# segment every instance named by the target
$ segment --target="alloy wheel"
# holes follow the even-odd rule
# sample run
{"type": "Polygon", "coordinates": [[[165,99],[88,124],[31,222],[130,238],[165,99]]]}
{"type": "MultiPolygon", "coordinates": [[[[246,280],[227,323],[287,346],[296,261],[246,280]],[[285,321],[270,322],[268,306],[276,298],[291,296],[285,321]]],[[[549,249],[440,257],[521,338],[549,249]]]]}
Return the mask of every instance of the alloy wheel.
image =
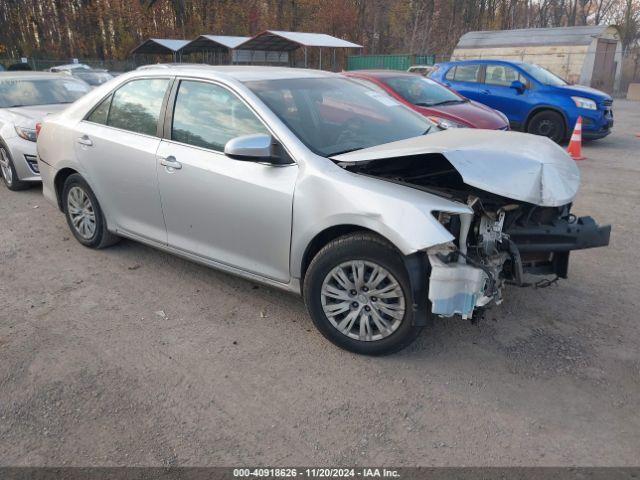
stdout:
{"type": "Polygon", "coordinates": [[[74,186],[68,191],[67,200],[67,206],[72,225],[76,232],[84,239],[89,240],[95,235],[96,229],[96,217],[94,208],[90,198],[84,190],[78,186],[74,186]]]}
{"type": "Polygon", "coordinates": [[[397,279],[387,270],[374,262],[357,260],[341,263],[325,276],[320,294],[323,311],[333,326],[344,335],[360,341],[376,341],[387,337],[397,330],[404,318],[406,305],[404,292],[397,279]]]}
{"type": "Polygon", "coordinates": [[[5,181],[8,185],[12,185],[13,181],[13,173],[8,155],[4,148],[0,148],[0,170],[5,181]]]}

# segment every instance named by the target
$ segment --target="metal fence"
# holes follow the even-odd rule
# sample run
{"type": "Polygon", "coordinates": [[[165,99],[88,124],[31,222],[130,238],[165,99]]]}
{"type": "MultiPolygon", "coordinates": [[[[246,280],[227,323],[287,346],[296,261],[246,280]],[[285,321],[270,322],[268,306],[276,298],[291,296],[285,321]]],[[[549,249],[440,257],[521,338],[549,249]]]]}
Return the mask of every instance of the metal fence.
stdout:
{"type": "Polygon", "coordinates": [[[436,56],[431,54],[371,54],[369,55],[350,55],[347,59],[347,70],[374,69],[406,70],[413,65],[433,65],[436,60],[436,56]]]}
{"type": "MultiPolygon", "coordinates": [[[[91,59],[75,59],[71,58],[55,59],[44,59],[28,57],[26,62],[32,70],[40,71],[44,71],[48,70],[52,67],[65,64],[76,63],[86,64],[93,68],[100,69],[104,69],[115,72],[124,72],[135,69],[137,66],[133,60],[113,60],[91,59]]],[[[25,63],[23,58],[0,58],[0,63],[6,67],[13,64],[20,63],[25,63]]]]}

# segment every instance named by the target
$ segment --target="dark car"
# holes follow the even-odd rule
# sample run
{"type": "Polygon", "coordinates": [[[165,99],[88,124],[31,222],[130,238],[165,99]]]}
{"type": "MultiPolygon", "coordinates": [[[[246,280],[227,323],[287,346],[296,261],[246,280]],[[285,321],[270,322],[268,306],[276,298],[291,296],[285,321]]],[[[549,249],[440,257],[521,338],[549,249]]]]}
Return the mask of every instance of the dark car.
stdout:
{"type": "Polygon", "coordinates": [[[537,65],[523,62],[494,60],[466,60],[439,64],[438,69],[429,76],[451,87],[465,96],[501,111],[508,117],[512,128],[539,135],[546,136],[559,143],[565,141],[573,130],[579,116],[583,117],[582,136],[586,139],[596,139],[604,137],[609,134],[613,125],[612,98],[604,92],[588,87],[577,85],[571,85],[551,72],[537,65]]]}
{"type": "Polygon", "coordinates": [[[390,95],[403,104],[434,121],[443,128],[476,128],[502,130],[509,130],[509,124],[507,118],[501,113],[486,106],[470,100],[435,81],[417,74],[390,70],[357,70],[343,73],[354,80],[390,95]]]}
{"type": "Polygon", "coordinates": [[[11,64],[7,67],[7,71],[30,71],[32,70],[31,66],[27,63],[19,62],[21,63],[17,63],[11,64]]]}

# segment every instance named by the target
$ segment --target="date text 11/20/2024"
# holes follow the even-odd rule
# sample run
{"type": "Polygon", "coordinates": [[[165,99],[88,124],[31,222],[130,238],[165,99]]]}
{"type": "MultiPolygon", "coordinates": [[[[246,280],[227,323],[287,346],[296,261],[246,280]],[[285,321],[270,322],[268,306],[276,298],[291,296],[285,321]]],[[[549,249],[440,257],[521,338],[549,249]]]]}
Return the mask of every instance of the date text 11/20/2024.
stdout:
{"type": "Polygon", "coordinates": [[[233,476],[240,478],[259,477],[278,478],[293,478],[297,477],[318,478],[355,478],[359,477],[370,478],[400,478],[398,470],[383,468],[282,468],[239,468],[233,470],[233,476]]]}

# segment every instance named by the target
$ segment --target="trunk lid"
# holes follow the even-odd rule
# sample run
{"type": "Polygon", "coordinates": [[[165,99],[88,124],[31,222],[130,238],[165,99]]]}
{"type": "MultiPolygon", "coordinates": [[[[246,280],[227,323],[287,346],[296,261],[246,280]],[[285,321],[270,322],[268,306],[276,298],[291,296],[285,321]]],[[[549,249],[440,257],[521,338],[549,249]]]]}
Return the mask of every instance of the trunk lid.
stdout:
{"type": "Polygon", "coordinates": [[[69,104],[51,104],[47,105],[42,105],[18,107],[13,107],[6,110],[13,116],[13,122],[17,125],[29,128],[33,128],[37,122],[41,121],[46,116],[60,112],[69,106],[69,104]]]}

